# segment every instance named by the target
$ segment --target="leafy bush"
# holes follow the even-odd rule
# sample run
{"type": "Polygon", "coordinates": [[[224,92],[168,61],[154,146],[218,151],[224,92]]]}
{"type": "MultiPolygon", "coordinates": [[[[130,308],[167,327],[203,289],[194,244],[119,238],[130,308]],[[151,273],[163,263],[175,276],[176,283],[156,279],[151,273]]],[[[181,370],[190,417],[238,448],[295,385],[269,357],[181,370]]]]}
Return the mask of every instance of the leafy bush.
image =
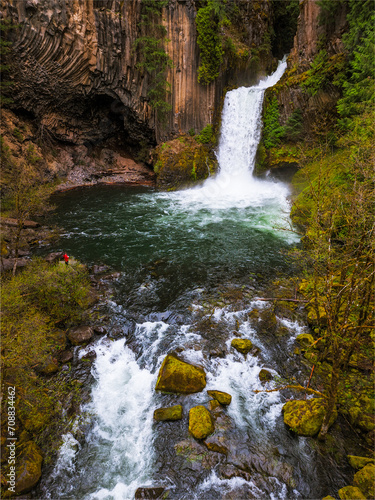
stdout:
{"type": "Polygon", "coordinates": [[[212,125],[210,124],[209,124],[204,128],[203,128],[200,134],[196,137],[196,141],[202,144],[206,144],[210,142],[211,142],[213,133],[212,125]]]}

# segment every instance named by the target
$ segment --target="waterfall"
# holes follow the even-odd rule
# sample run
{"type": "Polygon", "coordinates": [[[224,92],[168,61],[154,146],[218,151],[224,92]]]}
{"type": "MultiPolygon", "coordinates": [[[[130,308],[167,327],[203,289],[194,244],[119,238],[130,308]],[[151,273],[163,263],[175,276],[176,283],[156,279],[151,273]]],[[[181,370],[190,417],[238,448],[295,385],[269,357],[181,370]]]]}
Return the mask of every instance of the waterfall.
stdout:
{"type": "Polygon", "coordinates": [[[262,125],[261,118],[263,101],[265,90],[269,87],[273,86],[281,77],[286,68],[286,62],[281,62],[278,67],[275,73],[263,80],[258,85],[251,87],[242,87],[228,92],[225,98],[222,115],[222,124],[218,158],[220,169],[219,178],[229,175],[232,179],[249,182],[251,182],[251,175],[254,169],[255,157],[260,138],[262,125]]]}
{"type": "Polygon", "coordinates": [[[252,174],[254,167],[256,154],[261,134],[262,122],[262,107],[265,90],[276,84],[284,72],[288,63],[281,61],[273,74],[260,81],[255,87],[241,87],[227,92],[224,103],[222,115],[221,132],[217,157],[219,165],[219,172],[215,177],[207,179],[203,185],[177,194],[176,201],[183,202],[197,207],[218,208],[226,209],[234,207],[238,208],[263,206],[271,200],[281,207],[287,209],[286,200],[288,193],[287,185],[254,178],[252,174]]]}

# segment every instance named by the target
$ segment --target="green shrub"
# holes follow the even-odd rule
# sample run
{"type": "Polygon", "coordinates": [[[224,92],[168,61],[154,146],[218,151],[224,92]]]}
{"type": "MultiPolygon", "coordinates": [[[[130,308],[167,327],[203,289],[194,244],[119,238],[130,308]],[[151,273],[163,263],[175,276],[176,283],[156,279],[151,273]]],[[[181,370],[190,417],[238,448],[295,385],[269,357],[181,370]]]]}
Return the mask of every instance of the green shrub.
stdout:
{"type": "Polygon", "coordinates": [[[279,124],[279,111],[278,102],[276,96],[272,96],[272,98],[268,100],[268,103],[266,104],[263,122],[263,141],[266,148],[269,149],[276,146],[280,144],[280,140],[284,137],[285,132],[283,127],[279,124]]]}
{"type": "Polygon", "coordinates": [[[210,2],[207,6],[198,10],[196,18],[196,24],[198,36],[197,39],[197,43],[200,49],[200,53],[201,63],[198,70],[198,82],[206,85],[212,82],[219,74],[220,67],[223,60],[223,52],[220,35],[219,34],[219,18],[214,7],[210,2]]]}
{"type": "Polygon", "coordinates": [[[203,129],[202,129],[201,133],[196,137],[196,141],[202,144],[206,144],[212,141],[213,131],[212,126],[213,125],[209,124],[203,129]]]}

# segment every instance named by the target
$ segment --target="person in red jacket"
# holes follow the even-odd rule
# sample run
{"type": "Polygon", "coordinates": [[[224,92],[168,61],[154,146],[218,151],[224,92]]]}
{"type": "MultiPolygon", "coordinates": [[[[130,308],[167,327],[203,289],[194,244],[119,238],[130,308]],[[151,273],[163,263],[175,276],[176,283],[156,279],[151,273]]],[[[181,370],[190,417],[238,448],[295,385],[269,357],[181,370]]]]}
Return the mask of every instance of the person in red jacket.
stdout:
{"type": "Polygon", "coordinates": [[[68,265],[69,257],[66,253],[65,253],[63,257],[65,261],[65,264],[68,265]]]}

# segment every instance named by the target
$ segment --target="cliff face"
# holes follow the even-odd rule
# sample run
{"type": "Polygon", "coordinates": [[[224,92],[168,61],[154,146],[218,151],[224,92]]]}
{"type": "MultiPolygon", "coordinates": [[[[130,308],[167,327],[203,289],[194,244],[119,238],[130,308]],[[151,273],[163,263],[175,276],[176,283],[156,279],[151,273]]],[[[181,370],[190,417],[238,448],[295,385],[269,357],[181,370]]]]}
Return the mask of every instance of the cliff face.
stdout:
{"type": "MultiPolygon", "coordinates": [[[[123,144],[136,145],[143,141],[152,144],[185,132],[192,128],[198,131],[212,121],[226,85],[251,84],[270,62],[270,55],[256,71],[246,64],[241,68],[231,67],[223,68],[218,79],[209,85],[198,84],[199,52],[195,22],[197,6],[194,0],[171,0],[162,13],[162,23],[167,29],[165,49],[174,64],[167,73],[167,79],[171,86],[171,94],[167,97],[172,107],[163,126],[155,119],[155,112],[148,103],[149,75],[137,69],[139,55],[134,49],[135,40],[140,36],[141,0],[10,0],[2,4],[3,13],[21,26],[14,35],[13,75],[15,82],[13,93],[16,106],[33,114],[39,123],[43,133],[49,133],[59,140],[75,144],[96,144],[117,135],[123,144]]],[[[240,11],[242,36],[249,48],[260,47],[271,22],[270,3],[266,0],[234,0],[240,11]]]]}
{"type": "Polygon", "coordinates": [[[305,134],[310,134],[326,112],[330,113],[335,106],[340,93],[334,85],[326,85],[312,95],[302,86],[306,80],[308,71],[314,59],[321,50],[325,50],[327,59],[331,58],[332,67],[340,62],[340,58],[345,58],[342,36],[347,26],[346,17],[346,5],[342,3],[338,4],[338,9],[334,16],[325,23],[320,20],[321,10],[317,0],[300,0],[300,12],[297,27],[297,32],[294,39],[294,45],[288,58],[288,68],[283,78],[280,82],[278,92],[278,98],[280,109],[280,121],[283,126],[294,110],[298,109],[302,111],[305,134]]]}

